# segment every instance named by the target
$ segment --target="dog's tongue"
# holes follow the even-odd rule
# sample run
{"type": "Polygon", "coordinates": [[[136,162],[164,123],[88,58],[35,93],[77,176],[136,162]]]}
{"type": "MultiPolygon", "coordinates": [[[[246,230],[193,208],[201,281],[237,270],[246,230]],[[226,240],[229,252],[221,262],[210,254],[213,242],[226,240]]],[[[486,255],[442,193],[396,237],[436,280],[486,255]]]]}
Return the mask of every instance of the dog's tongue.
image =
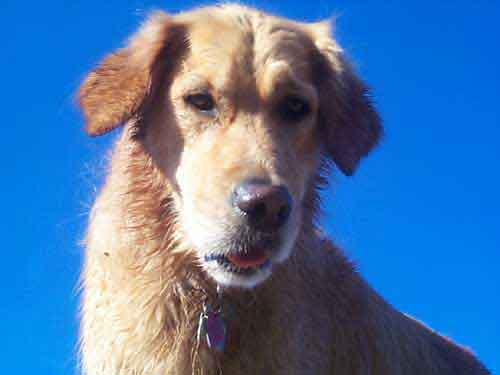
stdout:
{"type": "Polygon", "coordinates": [[[261,249],[255,249],[250,252],[245,254],[228,254],[228,258],[232,263],[241,268],[247,268],[260,266],[266,262],[268,258],[264,251],[261,249]]]}

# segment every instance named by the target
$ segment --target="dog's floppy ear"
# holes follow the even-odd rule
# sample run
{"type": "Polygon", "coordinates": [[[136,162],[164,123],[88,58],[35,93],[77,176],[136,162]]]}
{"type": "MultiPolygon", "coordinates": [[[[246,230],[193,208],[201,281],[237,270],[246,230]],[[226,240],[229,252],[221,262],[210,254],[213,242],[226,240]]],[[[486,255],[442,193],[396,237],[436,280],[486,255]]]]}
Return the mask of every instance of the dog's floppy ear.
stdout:
{"type": "Polygon", "coordinates": [[[160,11],[153,13],[137,33],[133,35],[125,47],[107,56],[86,78],[80,88],[78,95],[78,100],[85,116],[87,133],[92,136],[104,134],[123,124],[133,117],[139,115],[148,99],[154,95],[155,87],[153,80],[160,79],[172,52],[179,47],[179,39],[184,37],[179,35],[181,27],[175,24],[170,16],[160,11]]]}
{"type": "Polygon", "coordinates": [[[319,88],[319,119],[325,150],[343,173],[349,176],[354,173],[361,159],[376,145],[382,134],[382,128],[380,118],[371,101],[370,93],[366,85],[357,76],[352,67],[346,59],[341,48],[331,37],[331,26],[329,21],[311,25],[314,41],[319,52],[318,63],[315,68],[317,84],[319,88]]]}

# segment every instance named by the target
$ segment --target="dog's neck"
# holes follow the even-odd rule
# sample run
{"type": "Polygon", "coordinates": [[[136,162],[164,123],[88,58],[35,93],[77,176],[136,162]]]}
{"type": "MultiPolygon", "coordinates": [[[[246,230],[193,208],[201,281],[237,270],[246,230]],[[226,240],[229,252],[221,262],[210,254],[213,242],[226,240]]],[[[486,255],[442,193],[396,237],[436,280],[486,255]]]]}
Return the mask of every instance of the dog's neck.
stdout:
{"type": "MultiPolygon", "coordinates": [[[[167,345],[171,345],[171,352],[167,358],[183,358],[183,360],[167,361],[174,366],[190,364],[192,373],[215,374],[230,361],[236,359],[243,352],[248,351],[248,343],[241,341],[256,333],[264,336],[273,331],[269,322],[273,312],[272,306],[275,301],[277,286],[281,275],[273,276],[264,284],[253,289],[227,288],[218,295],[216,286],[196,264],[190,264],[186,269],[186,273],[179,273],[179,277],[170,284],[170,290],[165,292],[162,298],[164,309],[163,314],[165,318],[163,328],[168,339],[167,345]],[[224,323],[226,327],[226,339],[223,352],[208,346],[206,338],[198,336],[200,317],[207,304],[213,306],[220,306],[224,311],[224,323]]],[[[182,373],[187,369],[172,368],[172,373],[182,373]]]]}

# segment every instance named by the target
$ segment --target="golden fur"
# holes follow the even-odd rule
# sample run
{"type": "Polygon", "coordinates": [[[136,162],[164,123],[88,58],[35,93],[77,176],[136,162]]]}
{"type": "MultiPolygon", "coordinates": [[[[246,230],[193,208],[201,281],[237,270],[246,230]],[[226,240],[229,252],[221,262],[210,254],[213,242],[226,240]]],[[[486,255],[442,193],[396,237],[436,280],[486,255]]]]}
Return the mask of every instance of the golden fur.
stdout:
{"type": "Polygon", "coordinates": [[[395,374],[488,374],[487,370],[466,350],[391,307],[366,283],[338,248],[321,236],[316,228],[317,192],[332,161],[345,174],[353,174],[360,159],[374,147],[382,132],[378,116],[371,104],[364,83],[357,78],[331,34],[328,23],[305,24],[275,17],[244,6],[227,4],[171,16],[161,12],[154,13],[124,48],[108,56],[86,79],[78,93],[90,135],[100,135],[124,123],[125,129],[114,147],[107,180],[93,207],[86,242],[87,251],[83,280],[81,347],[83,372],[90,375],[231,374],[395,374]],[[203,251],[235,224],[226,200],[230,191],[244,178],[263,175],[272,182],[287,185],[297,205],[286,228],[287,238],[271,275],[253,288],[228,288],[223,302],[235,308],[235,318],[229,322],[229,344],[224,354],[217,355],[194,341],[203,299],[214,300],[215,283],[200,261],[203,251]],[[288,124],[271,109],[288,92],[299,93],[310,105],[312,113],[298,123],[288,124]],[[218,101],[217,114],[200,114],[185,106],[185,93],[208,89],[218,101]]]}

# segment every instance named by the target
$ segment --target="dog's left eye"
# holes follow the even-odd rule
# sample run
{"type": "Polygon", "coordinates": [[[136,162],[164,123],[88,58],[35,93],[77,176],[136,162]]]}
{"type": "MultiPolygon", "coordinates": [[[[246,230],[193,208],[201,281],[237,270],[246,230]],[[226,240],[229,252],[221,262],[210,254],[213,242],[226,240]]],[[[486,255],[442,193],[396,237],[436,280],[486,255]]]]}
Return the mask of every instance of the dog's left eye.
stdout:
{"type": "Polygon", "coordinates": [[[185,98],[186,103],[192,106],[201,111],[205,112],[212,111],[215,107],[215,103],[213,98],[210,94],[202,93],[199,93],[195,94],[187,95],[185,98]]]}
{"type": "Polygon", "coordinates": [[[285,120],[290,121],[296,121],[300,120],[310,113],[310,107],[307,101],[297,96],[288,96],[281,102],[278,109],[279,113],[285,120]]]}

